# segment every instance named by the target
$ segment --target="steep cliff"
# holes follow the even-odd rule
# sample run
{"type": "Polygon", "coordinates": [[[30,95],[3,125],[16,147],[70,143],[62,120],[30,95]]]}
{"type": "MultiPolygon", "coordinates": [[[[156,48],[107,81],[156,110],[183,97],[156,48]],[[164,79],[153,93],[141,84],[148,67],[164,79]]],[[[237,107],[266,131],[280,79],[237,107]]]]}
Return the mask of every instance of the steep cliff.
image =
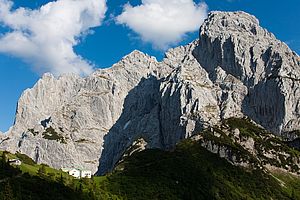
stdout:
{"type": "Polygon", "coordinates": [[[33,88],[25,91],[18,102],[15,124],[0,142],[0,148],[14,152],[18,151],[31,157],[39,163],[45,163],[56,168],[73,166],[91,169],[93,172],[104,173],[111,170],[127,150],[139,141],[143,141],[143,148],[153,148],[172,149],[181,139],[191,137],[203,130],[231,117],[240,118],[247,116],[268,130],[292,140],[298,137],[294,132],[300,129],[300,58],[283,43],[276,39],[274,35],[261,27],[255,17],[243,12],[212,12],[200,29],[200,38],[189,44],[169,50],[163,61],[159,62],[154,58],[137,51],[133,52],[108,69],[98,70],[86,78],[66,74],[56,79],[50,74],[45,74],[33,88]]]}
{"type": "Polygon", "coordinates": [[[300,128],[299,110],[300,90],[299,91],[300,60],[299,56],[294,52],[290,50],[286,44],[276,39],[275,36],[259,26],[259,22],[255,17],[243,12],[235,13],[214,12],[210,14],[200,30],[200,41],[196,51],[196,56],[200,64],[204,68],[210,73],[210,77],[219,81],[216,69],[220,68],[227,74],[229,74],[240,80],[248,89],[247,96],[245,97],[241,106],[244,113],[252,118],[258,123],[278,134],[300,128]]]}

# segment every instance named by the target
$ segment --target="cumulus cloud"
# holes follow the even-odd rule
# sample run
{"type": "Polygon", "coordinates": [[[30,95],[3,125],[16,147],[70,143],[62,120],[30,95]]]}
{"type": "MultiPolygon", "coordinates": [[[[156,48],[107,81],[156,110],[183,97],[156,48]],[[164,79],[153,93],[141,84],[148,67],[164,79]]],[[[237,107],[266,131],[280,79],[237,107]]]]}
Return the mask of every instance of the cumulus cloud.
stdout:
{"type": "Polygon", "coordinates": [[[89,33],[91,28],[100,26],[105,16],[106,9],[106,0],[59,0],[48,3],[35,10],[21,7],[17,9],[13,10],[13,2],[10,0],[0,0],[0,24],[8,28],[9,31],[0,36],[0,52],[12,55],[18,57],[31,64],[38,73],[50,72],[56,75],[67,73],[76,73],[82,75],[88,74],[92,71],[93,67],[90,63],[75,53],[74,48],[80,41],[81,37],[89,33]]]}
{"type": "Polygon", "coordinates": [[[197,31],[207,15],[207,5],[203,3],[196,4],[193,0],[142,0],[142,4],[134,7],[128,3],[123,7],[123,11],[120,15],[116,17],[116,22],[127,26],[139,35],[143,41],[152,43],[156,47],[160,49],[166,49],[170,45],[180,42],[188,32],[192,32],[197,31]]]}

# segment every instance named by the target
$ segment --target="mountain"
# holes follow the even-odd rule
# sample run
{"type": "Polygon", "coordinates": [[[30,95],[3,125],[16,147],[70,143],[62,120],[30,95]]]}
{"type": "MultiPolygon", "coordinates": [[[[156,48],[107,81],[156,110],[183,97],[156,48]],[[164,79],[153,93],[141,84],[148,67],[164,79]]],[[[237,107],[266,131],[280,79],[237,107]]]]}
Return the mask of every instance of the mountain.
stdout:
{"type": "MultiPolygon", "coordinates": [[[[187,45],[171,49],[167,52],[163,61],[159,62],[154,58],[136,50],[108,69],[101,69],[84,78],[74,75],[64,75],[58,78],[46,73],[32,89],[25,90],[18,102],[14,126],[1,139],[0,148],[12,152],[19,152],[29,156],[38,163],[45,163],[55,168],[74,166],[90,169],[95,173],[102,174],[110,171],[120,162],[132,147],[139,151],[145,149],[155,149],[172,150],[178,142],[185,138],[197,137],[200,132],[220,126],[227,119],[241,119],[248,117],[250,121],[284,139],[280,144],[285,140],[297,145],[296,141],[300,134],[300,57],[284,43],[276,39],[272,33],[259,26],[259,21],[253,16],[243,12],[211,12],[201,27],[199,39],[187,45]]],[[[287,170],[299,173],[299,156],[297,161],[287,164],[287,170]]],[[[235,164],[243,163],[231,159],[231,153],[227,154],[228,149],[222,149],[223,157],[235,164]]],[[[214,145],[204,142],[206,149],[219,154],[220,148],[215,149],[214,145]]],[[[269,165],[283,168],[271,162],[259,161],[262,166],[269,165]]],[[[265,152],[267,157],[280,157],[279,153],[270,151],[271,155],[265,152]]],[[[252,156],[257,156],[257,149],[253,149],[252,156]]],[[[223,133],[235,133],[224,128],[223,133]]],[[[250,140],[248,146],[257,142],[250,140]]],[[[241,145],[243,141],[235,141],[241,145]]],[[[218,137],[225,135],[218,133],[218,137]]]]}

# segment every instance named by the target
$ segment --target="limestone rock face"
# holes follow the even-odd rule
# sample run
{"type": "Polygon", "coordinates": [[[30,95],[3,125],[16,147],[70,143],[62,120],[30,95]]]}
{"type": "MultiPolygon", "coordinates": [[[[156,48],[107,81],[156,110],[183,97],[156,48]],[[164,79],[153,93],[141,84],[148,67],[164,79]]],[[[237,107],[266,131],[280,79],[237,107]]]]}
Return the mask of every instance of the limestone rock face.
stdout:
{"type": "Polygon", "coordinates": [[[300,95],[300,58],[296,53],[290,50],[286,44],[276,39],[275,36],[259,26],[259,22],[255,17],[243,12],[212,12],[202,26],[200,32],[200,41],[195,54],[201,66],[209,72],[212,79],[216,82],[220,81],[217,70],[219,69],[241,81],[247,88],[247,96],[243,101],[242,108],[243,112],[258,123],[278,134],[282,132],[300,129],[299,107],[300,95]]]}
{"type": "MultiPolygon", "coordinates": [[[[68,167],[77,167],[86,168],[101,174],[110,171],[126,152],[142,138],[143,148],[153,148],[172,149],[177,142],[184,138],[190,137],[202,130],[216,124],[227,118],[248,116],[267,129],[288,136],[290,132],[300,129],[300,60],[298,56],[266,30],[260,27],[257,18],[243,12],[212,12],[200,29],[200,38],[187,45],[171,49],[167,52],[163,61],[159,62],[154,58],[137,51],[132,52],[110,68],[98,70],[89,76],[84,78],[73,75],[64,75],[58,78],[46,73],[32,89],[25,90],[18,103],[15,124],[5,137],[0,138],[0,148],[14,152],[18,151],[31,157],[39,163],[45,163],[55,168],[68,167]]],[[[246,141],[245,146],[250,149],[253,141],[246,141]]],[[[212,152],[215,147],[208,145],[212,152]]]]}
{"type": "Polygon", "coordinates": [[[10,139],[5,141],[1,144],[1,148],[14,152],[18,151],[29,156],[39,163],[45,163],[56,168],[71,166],[85,168],[89,169],[95,172],[97,171],[104,141],[104,137],[109,131],[119,118],[122,112],[124,101],[130,90],[134,88],[143,79],[145,79],[153,73],[163,73],[167,68],[161,70],[157,68],[155,59],[136,50],[109,69],[99,70],[95,72],[88,77],[82,78],[75,75],[66,75],[56,78],[49,74],[45,74],[37,83],[33,88],[25,91],[19,100],[18,105],[15,124],[8,135],[10,139]]]}

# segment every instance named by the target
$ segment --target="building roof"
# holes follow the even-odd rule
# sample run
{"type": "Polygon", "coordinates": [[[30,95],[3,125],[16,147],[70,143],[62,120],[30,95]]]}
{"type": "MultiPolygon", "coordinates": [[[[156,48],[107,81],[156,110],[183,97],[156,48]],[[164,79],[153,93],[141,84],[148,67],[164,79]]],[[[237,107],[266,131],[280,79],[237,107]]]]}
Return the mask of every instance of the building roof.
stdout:
{"type": "Polygon", "coordinates": [[[9,159],[9,162],[17,162],[19,161],[22,162],[18,159],[9,159]]]}
{"type": "Polygon", "coordinates": [[[76,168],[61,168],[62,171],[69,171],[73,170],[84,171],[91,171],[91,170],[76,168]]]}

